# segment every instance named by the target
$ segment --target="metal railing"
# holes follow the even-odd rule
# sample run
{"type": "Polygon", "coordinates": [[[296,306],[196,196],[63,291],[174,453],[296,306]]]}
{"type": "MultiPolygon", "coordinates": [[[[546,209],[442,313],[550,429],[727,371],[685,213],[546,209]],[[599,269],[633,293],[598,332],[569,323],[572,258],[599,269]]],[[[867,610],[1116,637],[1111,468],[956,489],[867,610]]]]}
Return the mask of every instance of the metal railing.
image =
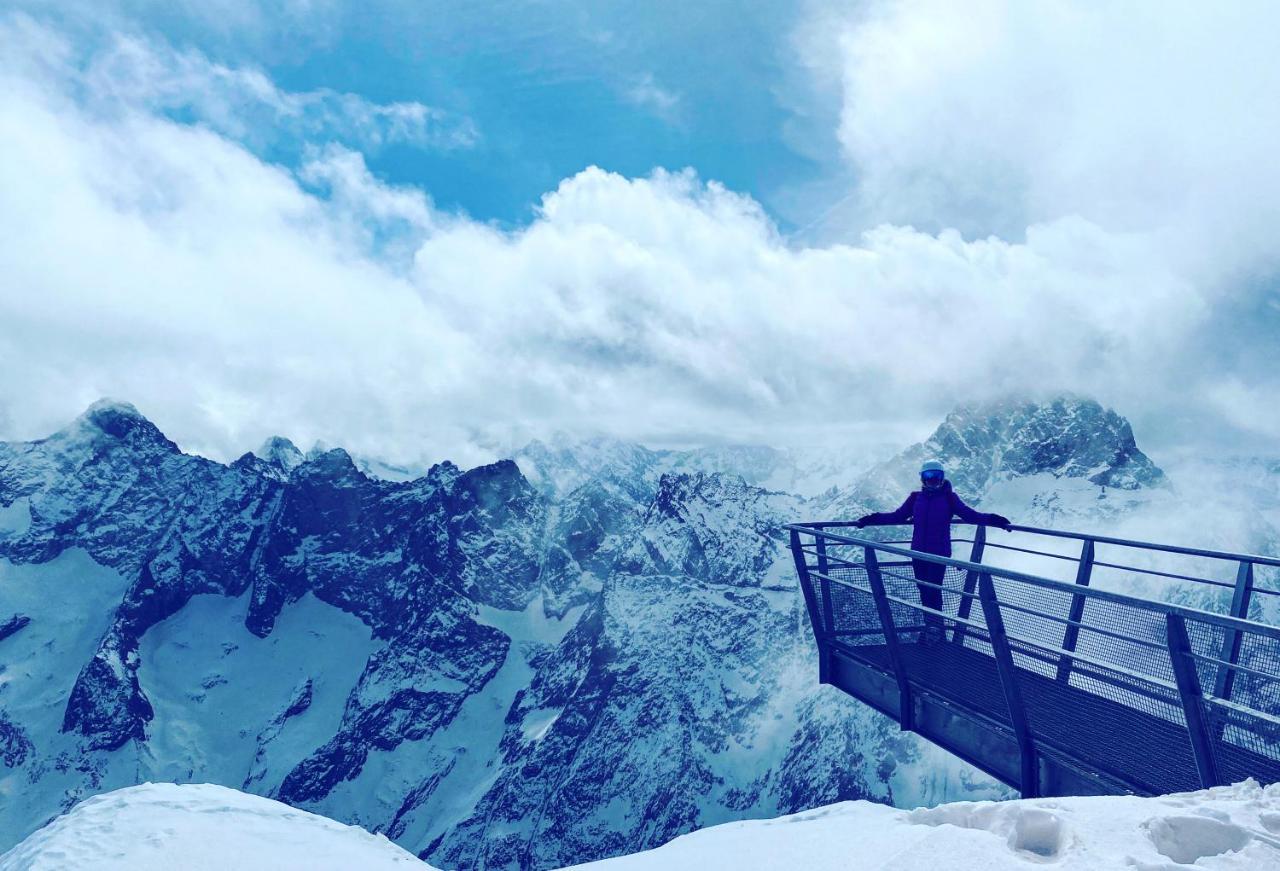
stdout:
{"type": "MultiPolygon", "coordinates": [[[[1234,782],[1248,776],[1280,781],[1280,628],[1245,618],[1253,604],[1280,591],[1256,584],[1256,570],[1280,568],[1280,559],[1020,526],[1014,532],[1080,544],[1075,554],[993,542],[983,526],[974,532],[968,559],[946,558],[852,533],[849,522],[788,525],[795,564],[820,650],[820,679],[832,683],[836,662],[854,662],[887,676],[899,696],[892,708],[904,728],[912,729],[922,693],[1011,737],[1019,758],[1015,776],[999,775],[1029,795],[1040,794],[1047,758],[1109,785],[1109,790],[1154,793],[1234,782]],[[1098,568],[1110,568],[1171,584],[1198,584],[1232,593],[1225,614],[1100,588],[1091,583],[1098,568]],[[1055,561],[1069,568],[1070,581],[996,565],[989,557],[991,549],[1055,561]],[[1132,565],[1151,556],[1204,561],[1228,568],[1235,578],[1228,582],[1173,565],[1132,565]],[[1137,559],[1110,555],[1127,550],[1142,555],[1137,559]]],[[[856,695],[872,693],[862,684],[848,689],[856,695]]]]}

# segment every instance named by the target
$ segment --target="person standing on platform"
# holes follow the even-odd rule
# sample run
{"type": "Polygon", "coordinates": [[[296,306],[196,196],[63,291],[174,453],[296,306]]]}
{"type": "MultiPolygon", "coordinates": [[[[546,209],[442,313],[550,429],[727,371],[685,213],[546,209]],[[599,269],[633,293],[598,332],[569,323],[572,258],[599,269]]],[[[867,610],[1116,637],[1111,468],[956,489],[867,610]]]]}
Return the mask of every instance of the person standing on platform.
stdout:
{"type": "MultiPolygon", "coordinates": [[[[865,515],[854,523],[858,527],[912,523],[913,527],[911,550],[951,557],[951,524],[953,516],[965,522],[1011,530],[1010,519],[998,514],[978,512],[971,508],[955,493],[942,465],[935,460],[923,463],[920,471],[921,489],[909,494],[900,507],[891,512],[878,512],[865,515]]],[[[945,576],[946,566],[923,560],[913,559],[913,572],[918,584],[922,605],[935,611],[942,611],[942,592],[938,587],[945,576]]],[[[941,640],[942,627],[936,615],[926,613],[926,642],[941,640]]]]}

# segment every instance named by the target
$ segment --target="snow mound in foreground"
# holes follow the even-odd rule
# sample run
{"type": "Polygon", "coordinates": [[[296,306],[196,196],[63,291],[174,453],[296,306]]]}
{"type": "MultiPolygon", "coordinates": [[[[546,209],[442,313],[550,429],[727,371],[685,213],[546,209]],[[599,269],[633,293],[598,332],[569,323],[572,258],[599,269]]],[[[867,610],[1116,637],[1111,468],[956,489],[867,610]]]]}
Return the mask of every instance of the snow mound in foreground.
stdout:
{"type": "MultiPolygon", "coordinates": [[[[579,866],[600,871],[707,871],[718,868],[889,871],[997,871],[1053,868],[1057,871],[1176,871],[1180,869],[1240,869],[1280,871],[1280,783],[1264,788],[1252,780],[1232,786],[1156,798],[1092,797],[956,803],[909,811],[863,801],[842,803],[773,820],[737,822],[697,831],[650,851],[579,866]]],[[[0,857],[0,871],[96,869],[238,871],[434,869],[382,837],[271,800],[212,785],[145,784],[90,798],[0,857]]]]}
{"type": "Polygon", "coordinates": [[[1001,802],[962,802],[909,811],[860,801],[842,803],[773,820],[730,823],[688,834],[654,850],[576,867],[598,871],[707,871],[714,868],[897,871],[952,869],[959,871],[994,871],[1053,868],[1057,871],[1216,869],[1280,870],[1280,783],[1263,788],[1251,780],[1233,786],[1153,798],[1127,796],[1036,799],[1001,802]]]}
{"type": "Polygon", "coordinates": [[[431,867],[381,836],[267,799],[212,784],[145,784],[92,797],[36,832],[0,858],[0,871],[71,871],[87,869],[222,871],[288,871],[292,869],[371,869],[413,869],[431,871],[431,867]]]}

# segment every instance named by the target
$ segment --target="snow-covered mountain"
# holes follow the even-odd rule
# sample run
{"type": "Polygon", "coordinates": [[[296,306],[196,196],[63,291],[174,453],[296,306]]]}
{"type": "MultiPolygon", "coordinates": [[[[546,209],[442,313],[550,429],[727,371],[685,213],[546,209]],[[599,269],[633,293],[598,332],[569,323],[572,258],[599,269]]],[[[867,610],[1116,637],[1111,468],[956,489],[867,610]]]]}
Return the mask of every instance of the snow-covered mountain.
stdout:
{"type": "Polygon", "coordinates": [[[1121,418],[1084,399],[1003,404],[957,410],[930,441],[859,477],[857,459],[836,461],[847,486],[820,496],[786,492],[768,482],[804,478],[795,454],[749,447],[662,452],[606,439],[531,444],[511,459],[465,471],[447,462],[408,482],[369,477],[341,449],[303,453],[281,438],[227,466],[184,453],[128,404],[99,403],[50,439],[0,445],[0,793],[0,847],[8,846],[87,795],[148,780],[210,781],[264,795],[378,832],[440,866],[548,868],[653,847],[694,828],[863,797],[905,806],[1007,794],[1003,788],[816,680],[812,642],[780,526],[799,517],[853,516],[883,496],[896,503],[914,480],[893,478],[925,452],[947,461],[975,505],[1034,479],[1051,494],[1077,486],[1073,511],[1113,517],[1168,489],[1121,418]]]}
{"type": "Polygon", "coordinates": [[[720,445],[681,450],[656,450],[608,437],[576,438],[559,432],[547,441],[534,440],[519,450],[513,457],[529,481],[552,496],[568,494],[587,481],[613,482],[643,502],[651,497],[662,474],[695,472],[722,473],[742,478],[749,484],[809,497],[850,483],[871,465],[871,459],[839,450],[829,450],[812,447],[780,449],[751,445],[720,445]]]}
{"type": "MultiPolygon", "coordinates": [[[[843,802],[776,819],[735,822],[691,833],[654,850],[605,860],[579,867],[602,871],[702,871],[707,868],[778,869],[909,871],[928,867],[965,871],[1016,871],[1052,867],[1073,871],[1194,868],[1261,869],[1280,867],[1280,784],[1265,788],[1248,781],[1232,786],[1156,798],[1124,796],[958,803],[907,811],[863,801],[843,802]]],[[[93,797],[0,857],[0,871],[119,869],[157,871],[173,868],[254,871],[349,869],[432,869],[382,837],[266,799],[208,784],[147,784],[93,797]]]]}
{"type": "Polygon", "coordinates": [[[1067,395],[1043,403],[1018,399],[963,405],[952,411],[928,439],[871,468],[837,498],[836,504],[843,510],[883,510],[898,506],[906,494],[918,486],[918,471],[924,460],[941,459],[955,488],[968,502],[1015,517],[1024,524],[1059,527],[1118,516],[1159,497],[1168,485],[1164,474],[1138,447],[1128,421],[1091,399],[1067,395]]]}

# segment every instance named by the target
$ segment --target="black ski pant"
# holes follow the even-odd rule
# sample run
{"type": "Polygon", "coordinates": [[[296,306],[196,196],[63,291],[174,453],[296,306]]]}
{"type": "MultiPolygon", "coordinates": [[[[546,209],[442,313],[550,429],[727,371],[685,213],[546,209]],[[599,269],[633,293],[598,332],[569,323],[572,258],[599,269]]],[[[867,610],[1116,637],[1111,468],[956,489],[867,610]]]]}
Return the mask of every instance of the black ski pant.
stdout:
{"type": "MultiPolygon", "coordinates": [[[[941,584],[945,576],[946,566],[921,560],[912,560],[915,580],[935,584],[941,584]]],[[[937,611],[943,611],[942,590],[925,584],[917,584],[919,590],[922,605],[937,611]]],[[[925,613],[925,623],[931,625],[940,621],[936,615],[925,613]]]]}

